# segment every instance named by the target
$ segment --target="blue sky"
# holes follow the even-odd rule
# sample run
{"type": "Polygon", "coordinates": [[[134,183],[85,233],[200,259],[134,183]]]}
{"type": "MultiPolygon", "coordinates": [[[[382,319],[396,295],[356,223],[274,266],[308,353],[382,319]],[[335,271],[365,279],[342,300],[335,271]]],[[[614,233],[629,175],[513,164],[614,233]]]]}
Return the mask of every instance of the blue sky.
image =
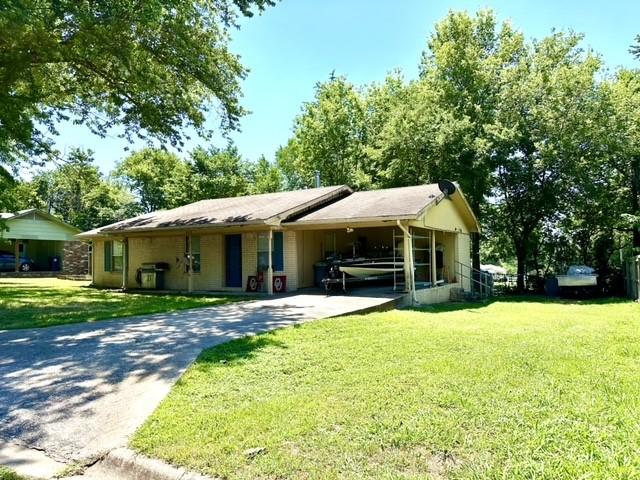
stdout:
{"type": "MultiPolygon", "coordinates": [[[[400,68],[408,79],[416,76],[420,57],[435,23],[451,9],[474,12],[482,8],[493,8],[501,19],[507,19],[529,38],[540,38],[550,33],[553,28],[560,30],[571,29],[585,34],[584,46],[591,48],[600,54],[609,70],[620,66],[640,67],[628,52],[628,47],[640,30],[640,2],[636,0],[610,0],[606,2],[593,0],[487,0],[483,1],[395,0],[284,0],[261,15],[243,21],[242,28],[234,33],[232,50],[241,55],[243,64],[251,70],[243,85],[243,105],[252,112],[241,121],[242,130],[232,136],[243,156],[254,161],[261,153],[271,159],[279,145],[285,144],[290,135],[294,117],[299,113],[302,102],[313,99],[314,83],[327,79],[332,70],[358,85],[382,80],[389,71],[400,68]]],[[[105,173],[112,169],[116,162],[126,156],[126,142],[113,136],[102,140],[80,126],[63,126],[57,144],[63,151],[75,146],[94,149],[97,162],[105,173]]],[[[197,145],[196,139],[188,147],[197,145]]]]}

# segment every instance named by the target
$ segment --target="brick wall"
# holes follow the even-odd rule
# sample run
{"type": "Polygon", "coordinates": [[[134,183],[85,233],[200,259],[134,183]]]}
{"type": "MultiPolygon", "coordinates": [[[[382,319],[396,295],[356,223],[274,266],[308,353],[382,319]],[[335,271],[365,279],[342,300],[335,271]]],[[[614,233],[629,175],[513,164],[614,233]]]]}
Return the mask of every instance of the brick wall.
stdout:
{"type": "Polygon", "coordinates": [[[64,241],[63,248],[62,269],[63,273],[71,275],[85,275],[89,273],[89,248],[88,244],[78,241],[64,241]]]}

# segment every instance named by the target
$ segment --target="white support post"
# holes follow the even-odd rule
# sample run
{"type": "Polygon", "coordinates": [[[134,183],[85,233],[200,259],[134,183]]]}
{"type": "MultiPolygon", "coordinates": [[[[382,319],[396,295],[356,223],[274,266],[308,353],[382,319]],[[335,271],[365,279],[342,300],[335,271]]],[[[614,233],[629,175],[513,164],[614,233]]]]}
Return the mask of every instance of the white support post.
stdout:
{"type": "Polygon", "coordinates": [[[267,289],[268,295],[273,295],[273,266],[272,262],[273,236],[273,232],[270,228],[269,232],[268,243],[268,257],[267,280],[267,289]]]}
{"type": "Polygon", "coordinates": [[[436,252],[436,248],[435,231],[431,229],[431,267],[432,285],[433,287],[437,286],[437,272],[436,257],[437,259],[436,252]]]}
{"type": "Polygon", "coordinates": [[[415,287],[415,266],[413,253],[412,236],[407,226],[402,225],[398,219],[397,223],[398,227],[404,232],[404,260],[405,282],[407,284],[405,287],[405,291],[410,294],[412,303],[417,303],[417,299],[415,287]]]}
{"type": "Polygon", "coordinates": [[[406,230],[403,234],[403,252],[404,262],[405,284],[405,293],[411,293],[412,280],[410,260],[411,256],[411,240],[409,235],[406,230]]]}
{"type": "Polygon", "coordinates": [[[188,293],[191,293],[193,290],[193,265],[192,242],[192,235],[189,231],[188,238],[188,247],[187,251],[189,264],[188,267],[188,293]]]}

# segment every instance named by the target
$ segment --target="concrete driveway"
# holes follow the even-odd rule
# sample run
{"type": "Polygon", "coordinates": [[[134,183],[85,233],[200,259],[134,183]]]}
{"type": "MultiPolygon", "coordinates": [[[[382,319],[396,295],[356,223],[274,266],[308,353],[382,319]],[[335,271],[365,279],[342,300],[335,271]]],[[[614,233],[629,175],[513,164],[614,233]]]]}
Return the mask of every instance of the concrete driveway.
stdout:
{"type": "Polygon", "coordinates": [[[76,460],[90,458],[126,443],[128,438],[166,395],[175,381],[204,348],[250,334],[274,329],[308,320],[333,316],[374,308],[393,301],[394,296],[329,296],[305,294],[272,299],[259,300],[178,312],[55,327],[0,332],[0,440],[42,451],[50,458],[66,463],[76,460]]]}

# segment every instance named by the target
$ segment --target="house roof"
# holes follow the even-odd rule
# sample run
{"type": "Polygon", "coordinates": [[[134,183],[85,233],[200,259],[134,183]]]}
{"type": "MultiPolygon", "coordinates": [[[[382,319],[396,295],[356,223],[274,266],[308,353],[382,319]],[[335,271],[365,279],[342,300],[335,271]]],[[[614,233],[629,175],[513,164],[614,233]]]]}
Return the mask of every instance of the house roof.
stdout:
{"type": "Polygon", "coordinates": [[[0,212],[0,219],[7,223],[9,229],[7,232],[3,232],[2,236],[7,239],[22,239],[51,240],[70,240],[81,230],[42,210],[31,208],[12,213],[8,212],[0,212]],[[30,221],[14,222],[16,220],[39,220],[43,219],[48,222],[45,227],[42,223],[35,223],[30,221]]]}
{"type": "Polygon", "coordinates": [[[345,186],[333,186],[312,189],[206,200],[169,210],[157,211],[79,234],[78,238],[89,238],[102,235],[143,231],[226,226],[254,225],[258,224],[275,225],[292,217],[323,205],[328,202],[350,194],[351,190],[345,186]]]}
{"type": "Polygon", "coordinates": [[[27,209],[21,210],[15,213],[9,212],[0,212],[0,219],[6,220],[14,218],[18,218],[23,217],[31,213],[36,212],[43,213],[45,212],[40,212],[36,209],[34,208],[30,208],[32,209],[27,209]]]}
{"type": "Polygon", "coordinates": [[[437,184],[415,186],[356,192],[349,196],[299,218],[294,223],[299,224],[336,223],[354,221],[365,221],[391,219],[415,219],[430,205],[443,196],[437,184]]]}
{"type": "Polygon", "coordinates": [[[5,220],[13,220],[27,217],[34,214],[72,230],[79,232],[81,230],[65,222],[57,217],[37,208],[31,208],[27,209],[21,210],[15,213],[7,212],[0,212],[0,219],[5,220]]]}

